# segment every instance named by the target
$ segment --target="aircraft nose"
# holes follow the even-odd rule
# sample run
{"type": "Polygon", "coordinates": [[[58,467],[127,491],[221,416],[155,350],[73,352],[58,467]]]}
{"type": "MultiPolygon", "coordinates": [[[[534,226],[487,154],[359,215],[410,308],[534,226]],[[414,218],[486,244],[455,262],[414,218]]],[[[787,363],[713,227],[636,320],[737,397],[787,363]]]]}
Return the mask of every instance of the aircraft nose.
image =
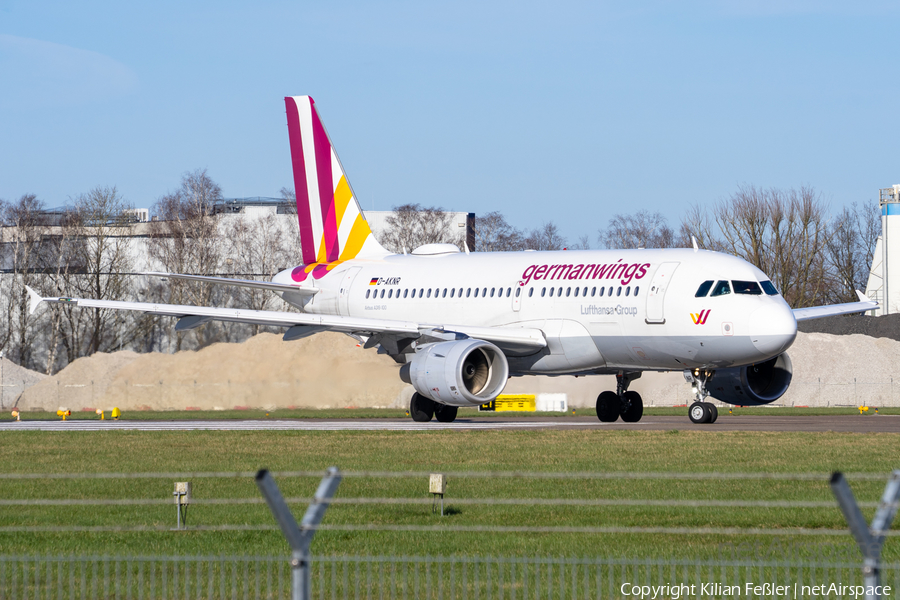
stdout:
{"type": "Polygon", "coordinates": [[[768,303],[763,307],[759,308],[751,313],[749,319],[749,331],[752,343],[759,352],[767,357],[775,356],[785,351],[794,341],[797,331],[797,322],[789,306],[783,302],[776,303],[768,303]]]}

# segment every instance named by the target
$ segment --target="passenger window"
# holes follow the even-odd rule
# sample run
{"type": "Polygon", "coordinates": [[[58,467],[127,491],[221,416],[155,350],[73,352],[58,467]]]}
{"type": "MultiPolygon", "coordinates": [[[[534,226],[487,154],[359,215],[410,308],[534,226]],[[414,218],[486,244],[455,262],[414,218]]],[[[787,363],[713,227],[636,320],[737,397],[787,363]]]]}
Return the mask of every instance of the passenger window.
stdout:
{"type": "Polygon", "coordinates": [[[574,288],[574,296],[577,297],[578,297],[579,293],[579,288],[575,287],[577,288],[574,288]]]}
{"type": "Polygon", "coordinates": [[[443,291],[442,296],[444,299],[447,295],[447,288],[444,288],[443,291]]]}
{"type": "Polygon", "coordinates": [[[715,285],[711,294],[711,297],[713,297],[730,294],[731,292],[730,286],[728,281],[718,281],[715,285]]]}
{"type": "Polygon", "coordinates": [[[474,291],[474,297],[477,298],[479,294],[479,292],[478,288],[475,288],[474,291]]]}
{"type": "Polygon", "coordinates": [[[385,291],[386,290],[382,289],[379,297],[383,299],[385,295],[385,291]]]}
{"type": "Polygon", "coordinates": [[[487,289],[485,286],[482,291],[482,298],[487,297],[487,289]]]}
{"type": "Polygon", "coordinates": [[[774,285],[768,280],[764,280],[766,281],[761,282],[762,288],[767,295],[778,295],[778,292],[774,285]]]}
{"type": "Polygon", "coordinates": [[[559,287],[557,291],[557,295],[558,297],[562,297],[562,293],[563,289],[562,287],[559,287]]]}
{"type": "Polygon", "coordinates": [[[521,292],[521,288],[517,287],[515,296],[516,298],[520,297],[521,292]]]}
{"type": "Polygon", "coordinates": [[[420,287],[419,298],[422,298],[424,293],[424,289],[420,287]]]}
{"type": "Polygon", "coordinates": [[[617,296],[621,296],[622,288],[623,287],[619,286],[616,294],[617,296]]]}
{"type": "Polygon", "coordinates": [[[549,296],[552,297],[554,296],[554,288],[551,287],[549,291],[549,296]]]}
{"type": "Polygon", "coordinates": [[[366,299],[369,299],[371,291],[372,290],[367,290],[365,295],[366,299]]]}
{"type": "Polygon", "coordinates": [[[466,296],[468,299],[471,295],[472,288],[467,288],[466,292],[466,296]]]}
{"type": "Polygon", "coordinates": [[[639,290],[639,286],[636,286],[634,296],[637,297],[638,295],[639,290]]]}
{"type": "Polygon", "coordinates": [[[408,296],[409,289],[405,289],[403,292],[403,297],[405,300],[408,296]]]}
{"type": "Polygon", "coordinates": [[[455,288],[450,290],[450,297],[453,298],[455,294],[455,288]]]}
{"type": "Polygon", "coordinates": [[[545,297],[546,291],[546,287],[544,287],[542,288],[541,297],[545,297]]]}
{"type": "Polygon", "coordinates": [[[582,296],[586,297],[587,296],[587,292],[588,288],[586,287],[584,287],[582,292],[582,296]]]}
{"type": "Polygon", "coordinates": [[[599,290],[599,296],[602,297],[604,296],[605,288],[603,287],[602,286],[599,290]]]}
{"type": "Polygon", "coordinates": [[[756,281],[732,281],[733,290],[735,294],[756,295],[761,295],[762,291],[759,285],[756,281]]]}
{"type": "Polygon", "coordinates": [[[608,291],[607,295],[611,297],[613,294],[613,288],[611,285],[608,289],[608,291]]]}
{"type": "Polygon", "coordinates": [[[391,288],[388,292],[388,297],[389,299],[392,298],[392,294],[393,290],[391,288]]]}
{"type": "Polygon", "coordinates": [[[529,288],[528,298],[529,296],[529,298],[533,296],[534,290],[534,288],[529,288]]]}
{"type": "Polygon", "coordinates": [[[700,297],[706,297],[708,293],[714,282],[713,280],[707,280],[702,283],[699,287],[694,297],[702,298],[700,297]]]}
{"type": "Polygon", "coordinates": [[[506,291],[506,296],[507,298],[510,297],[511,293],[511,288],[508,287],[506,291]]]}
{"type": "Polygon", "coordinates": [[[491,288],[490,293],[490,297],[493,298],[495,293],[495,288],[491,288]]]}
{"type": "Polygon", "coordinates": [[[629,296],[630,294],[630,286],[629,286],[625,288],[625,296],[629,296]]]}
{"type": "Polygon", "coordinates": [[[431,298],[432,290],[429,288],[427,291],[427,298],[431,298]]]}
{"type": "Polygon", "coordinates": [[[459,288],[458,293],[458,297],[462,298],[463,290],[462,288],[459,288]]]}
{"type": "Polygon", "coordinates": [[[566,297],[569,297],[571,293],[571,288],[567,288],[566,291],[566,297]]]}

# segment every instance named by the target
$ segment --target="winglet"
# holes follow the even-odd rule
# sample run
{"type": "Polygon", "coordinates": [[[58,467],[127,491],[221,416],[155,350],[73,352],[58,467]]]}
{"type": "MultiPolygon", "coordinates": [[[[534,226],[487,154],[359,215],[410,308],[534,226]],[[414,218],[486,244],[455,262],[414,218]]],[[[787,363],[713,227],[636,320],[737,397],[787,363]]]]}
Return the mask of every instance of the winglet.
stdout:
{"type": "Polygon", "coordinates": [[[30,287],[26,285],[25,287],[29,295],[30,299],[29,310],[29,314],[33,314],[37,308],[45,299],[41,296],[34,290],[30,287]]]}
{"type": "Polygon", "coordinates": [[[855,290],[858,297],[861,302],[871,302],[869,301],[875,302],[871,300],[867,297],[867,296],[860,291],[859,290],[855,290]]]}

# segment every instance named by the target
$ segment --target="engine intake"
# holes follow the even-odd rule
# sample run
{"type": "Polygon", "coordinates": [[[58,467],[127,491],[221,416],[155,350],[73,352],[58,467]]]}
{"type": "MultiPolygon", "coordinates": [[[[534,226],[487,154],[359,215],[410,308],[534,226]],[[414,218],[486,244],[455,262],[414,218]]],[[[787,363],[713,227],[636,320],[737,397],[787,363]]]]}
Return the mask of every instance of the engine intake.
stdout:
{"type": "Polygon", "coordinates": [[[761,363],[737,368],[717,370],[707,385],[711,396],[723,402],[738,405],[750,406],[768,404],[778,399],[787,391],[792,379],[792,364],[787,352],[761,363]]]}
{"type": "Polygon", "coordinates": [[[496,398],[503,390],[507,382],[509,371],[507,360],[502,351],[492,344],[483,340],[467,339],[430,344],[419,348],[411,361],[400,368],[400,375],[402,380],[413,385],[418,393],[438,402],[453,406],[467,406],[483,404],[496,398]]]}

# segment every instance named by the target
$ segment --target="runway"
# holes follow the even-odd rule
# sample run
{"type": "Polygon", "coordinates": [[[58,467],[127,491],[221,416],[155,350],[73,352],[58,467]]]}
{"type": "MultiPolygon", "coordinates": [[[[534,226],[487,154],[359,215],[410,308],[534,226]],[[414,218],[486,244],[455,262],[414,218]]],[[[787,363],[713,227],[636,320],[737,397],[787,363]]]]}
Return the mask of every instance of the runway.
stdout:
{"type": "Polygon", "coordinates": [[[601,423],[594,417],[581,416],[552,418],[542,417],[509,418],[499,417],[461,417],[452,423],[416,423],[409,419],[349,419],[229,420],[135,421],[122,420],[12,421],[0,422],[0,433],[19,431],[89,432],[108,431],[393,431],[426,432],[431,431],[516,430],[523,431],[568,429],[575,430],[621,430],[654,431],[679,430],[703,432],[746,431],[773,432],[844,432],[867,433],[900,433],[900,415],[776,416],[733,416],[721,414],[715,424],[695,425],[685,416],[649,416],[636,423],[601,423]]]}

